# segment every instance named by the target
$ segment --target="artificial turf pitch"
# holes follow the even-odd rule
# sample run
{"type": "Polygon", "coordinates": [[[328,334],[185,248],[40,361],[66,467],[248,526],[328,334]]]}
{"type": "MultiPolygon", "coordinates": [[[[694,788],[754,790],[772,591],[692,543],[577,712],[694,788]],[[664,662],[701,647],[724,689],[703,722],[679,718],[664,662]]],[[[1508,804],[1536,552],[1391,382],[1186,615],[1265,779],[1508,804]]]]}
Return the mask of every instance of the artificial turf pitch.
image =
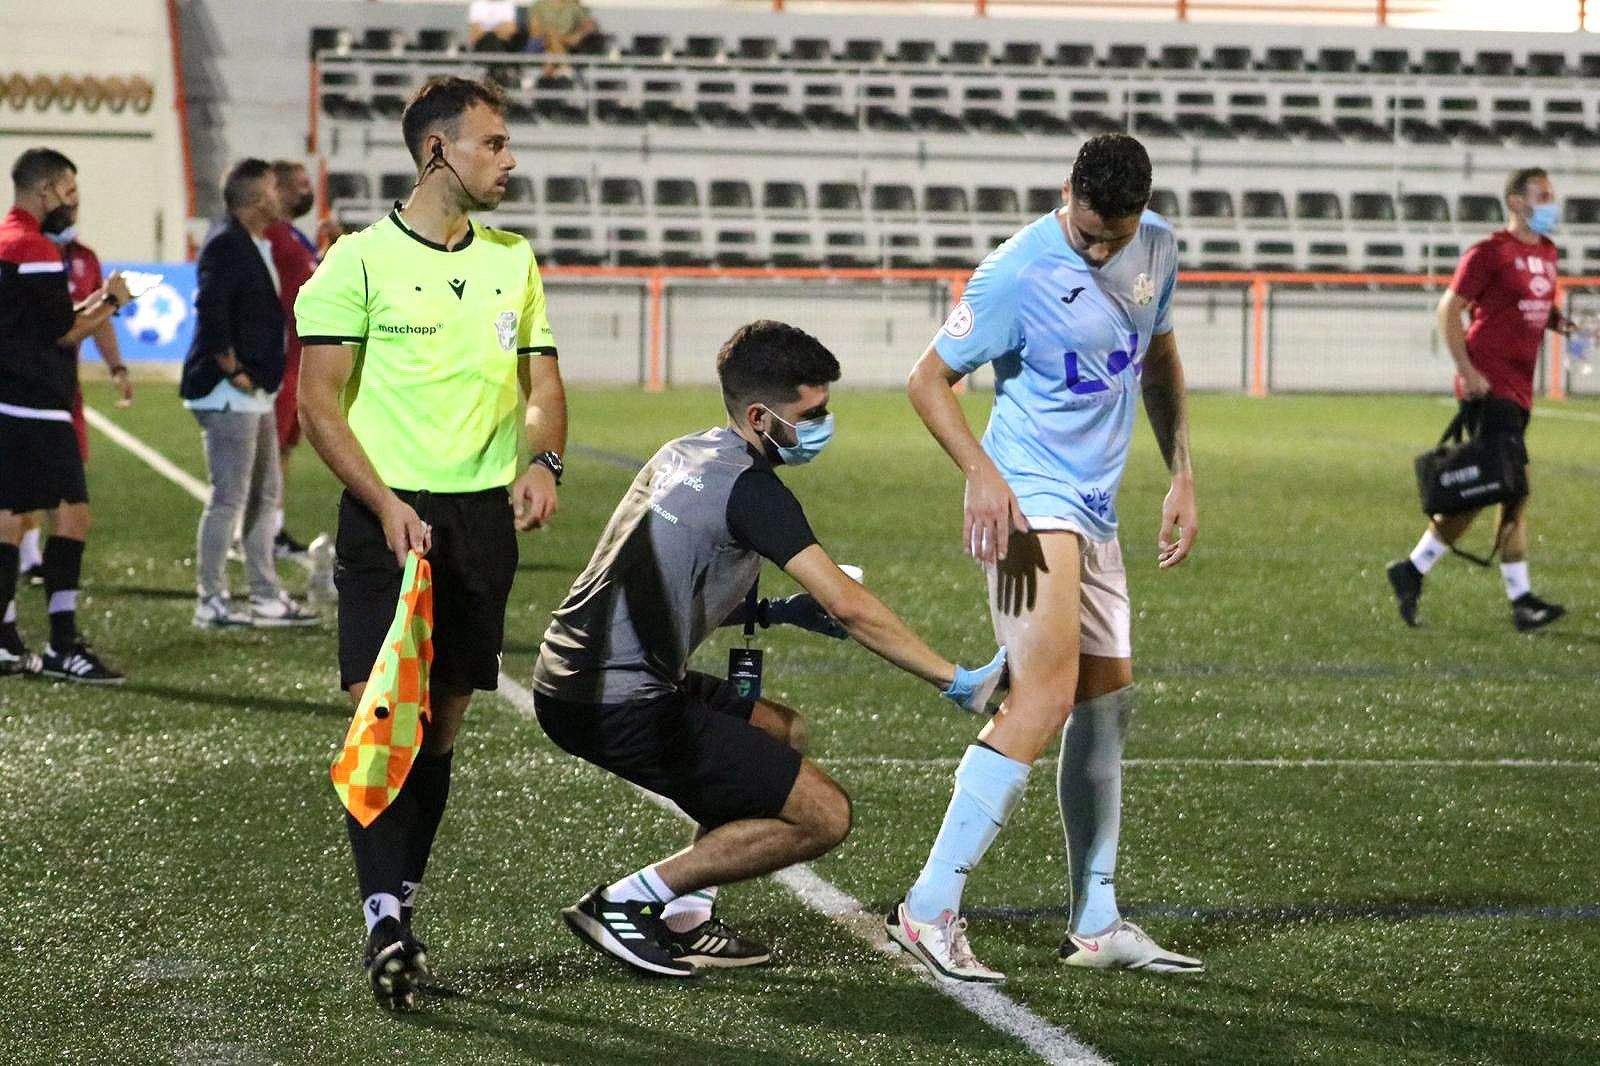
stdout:
{"type": "MultiPolygon", "coordinates": [[[[1429,578],[1418,632],[1401,627],[1381,572],[1420,532],[1409,462],[1450,415],[1435,398],[1206,398],[1192,402],[1203,531],[1193,559],[1169,574],[1153,566],[1162,475],[1142,424],[1120,502],[1134,605],[1140,698],[1127,773],[1119,885],[1125,909],[1167,946],[1204,957],[1210,972],[1190,980],[1067,972],[1056,962],[1065,876],[1051,763],[1037,766],[1021,809],[970,882],[965,900],[979,957],[1010,974],[1008,994],[1116,1062],[1579,1063],[1600,1062],[1600,724],[1594,711],[1600,593],[1590,542],[1600,497],[1594,448],[1600,405],[1570,402],[1533,421],[1535,589],[1572,608],[1567,620],[1534,637],[1514,634],[1497,576],[1449,559],[1429,578]]],[[[0,939],[9,1004],[0,1015],[5,1062],[1026,1062],[1030,1053],[767,881],[725,891],[722,915],[776,947],[773,967],[674,985],[641,981],[571,939],[557,908],[682,842],[685,828],[620,784],[563,755],[504,700],[480,697],[458,746],[455,785],[417,921],[450,994],[401,1019],[377,1011],[356,965],[363,939],[347,845],[326,771],[348,715],[336,682],[333,630],[202,633],[191,628],[195,502],[98,433],[89,470],[95,511],[81,619],[96,647],[131,676],[118,691],[0,681],[0,939]]],[[[800,708],[812,722],[812,754],[854,797],[854,835],[814,870],[876,910],[886,908],[913,879],[947,802],[953,765],[977,724],[861,649],[792,630],[767,633],[768,694],[800,708]]],[[[813,467],[787,473],[823,542],[945,653],[971,664],[992,651],[979,573],[959,552],[960,481],[898,394],[857,394],[838,392],[839,439],[813,467]]],[[[525,680],[543,627],[633,474],[624,461],[721,419],[712,393],[574,390],[573,449],[555,525],[525,538],[508,624],[505,671],[525,680]]],[[[145,383],[132,410],[113,410],[105,387],[90,386],[89,401],[195,475],[203,474],[197,429],[166,384],[145,383]]],[[[290,527],[303,536],[333,527],[336,495],[330,476],[303,447],[290,480],[290,527]]],[[[22,591],[24,633],[43,641],[41,596],[22,591]]],[[[721,643],[701,652],[702,669],[724,668],[721,643]]],[[[769,567],[765,590],[788,586],[769,567]]]]}

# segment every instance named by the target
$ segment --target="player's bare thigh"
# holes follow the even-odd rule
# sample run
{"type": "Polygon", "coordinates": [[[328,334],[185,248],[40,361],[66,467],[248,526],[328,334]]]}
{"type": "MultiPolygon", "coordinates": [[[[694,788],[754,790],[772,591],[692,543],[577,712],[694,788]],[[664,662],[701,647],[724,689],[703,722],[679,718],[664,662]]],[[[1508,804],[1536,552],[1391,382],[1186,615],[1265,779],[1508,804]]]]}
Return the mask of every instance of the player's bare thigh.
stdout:
{"type": "Polygon", "coordinates": [[[1032,763],[1053,740],[1066,722],[1079,687],[1081,541],[1075,532],[1012,533],[1006,559],[988,571],[989,597],[997,641],[1007,647],[1011,688],[1001,710],[979,735],[984,742],[1014,760],[1032,763]]]}
{"type": "Polygon", "coordinates": [[[749,721],[759,729],[802,754],[808,749],[808,730],[805,720],[797,711],[767,699],[757,699],[749,721]]]}
{"type": "MultiPolygon", "coordinates": [[[[463,694],[434,694],[431,701],[430,718],[423,728],[423,750],[431,754],[441,754],[451,751],[471,700],[471,692],[463,694]]],[[[366,687],[366,681],[350,686],[347,693],[352,708],[358,707],[366,687]]]]}

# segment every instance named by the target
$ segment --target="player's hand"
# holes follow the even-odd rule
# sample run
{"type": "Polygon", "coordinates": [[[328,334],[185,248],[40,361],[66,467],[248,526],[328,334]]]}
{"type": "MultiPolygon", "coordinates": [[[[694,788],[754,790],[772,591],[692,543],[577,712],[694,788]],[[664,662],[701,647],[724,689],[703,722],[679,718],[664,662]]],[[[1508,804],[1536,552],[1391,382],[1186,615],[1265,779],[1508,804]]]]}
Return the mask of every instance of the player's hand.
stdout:
{"type": "Polygon", "coordinates": [[[1491,386],[1487,378],[1475,367],[1469,366],[1461,375],[1463,395],[1470,400],[1488,396],[1491,390],[1491,386]]]}
{"type": "Polygon", "coordinates": [[[116,299],[119,307],[125,306],[133,300],[126,281],[121,272],[117,271],[112,273],[106,280],[104,284],[104,290],[106,294],[116,299]]]}
{"type": "Polygon", "coordinates": [[[397,497],[392,497],[391,501],[383,510],[380,519],[387,545],[394,554],[398,565],[403,569],[409,552],[415,550],[425,556],[431,548],[431,527],[421,519],[412,507],[397,497]]]}
{"type": "Polygon", "coordinates": [[[776,624],[788,624],[836,639],[844,639],[848,634],[841,624],[825,612],[810,593],[799,593],[783,599],[762,599],[757,606],[757,621],[764,627],[776,624]]]}
{"type": "Polygon", "coordinates": [[[516,528],[520,531],[526,531],[542,527],[556,512],[558,505],[557,488],[553,472],[541,463],[533,463],[517,480],[512,486],[511,495],[516,528]]]}
{"type": "Polygon", "coordinates": [[[1158,540],[1158,566],[1163,570],[1176,566],[1189,556],[1197,534],[1198,518],[1192,474],[1186,472],[1174,476],[1170,489],[1163,502],[1161,531],[1158,540]],[[1178,538],[1173,539],[1174,529],[1178,538]]]}
{"type": "Polygon", "coordinates": [[[968,713],[982,715],[992,714],[989,704],[996,691],[1005,683],[1008,677],[1006,669],[1007,651],[1002,645],[990,662],[983,666],[970,670],[956,665],[953,682],[940,693],[968,713]]]}
{"type": "Polygon", "coordinates": [[[993,563],[1006,558],[1011,531],[1026,531],[1030,529],[1014,493],[999,472],[990,465],[973,472],[967,482],[964,504],[963,544],[968,554],[982,563],[993,563]]]}
{"type": "Polygon", "coordinates": [[[130,407],[133,403],[134,393],[130,375],[125,366],[119,366],[120,373],[112,373],[112,380],[117,389],[118,395],[116,406],[120,408],[130,407]]]}

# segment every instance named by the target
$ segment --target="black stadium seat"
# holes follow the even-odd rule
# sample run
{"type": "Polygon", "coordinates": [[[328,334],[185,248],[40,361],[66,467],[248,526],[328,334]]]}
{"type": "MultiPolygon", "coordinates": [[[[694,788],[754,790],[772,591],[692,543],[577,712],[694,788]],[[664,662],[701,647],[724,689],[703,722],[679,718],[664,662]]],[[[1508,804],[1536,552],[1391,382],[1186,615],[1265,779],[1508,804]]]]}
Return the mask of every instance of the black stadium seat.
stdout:
{"type": "Polygon", "coordinates": [[[989,61],[989,44],[985,41],[966,40],[952,42],[949,52],[945,58],[946,63],[959,65],[986,65],[989,61]]]}
{"type": "Polygon", "coordinates": [[[403,37],[397,30],[390,28],[378,28],[374,27],[365,29],[359,43],[361,51],[379,53],[397,53],[403,50],[403,37]]]}
{"type": "Polygon", "coordinates": [[[574,176],[547,176],[544,185],[544,201],[548,209],[573,209],[586,208],[590,202],[589,187],[585,178],[574,176]]]}
{"type": "Polygon", "coordinates": [[[1180,201],[1176,193],[1171,190],[1162,188],[1157,188],[1152,190],[1148,205],[1148,209],[1170,220],[1180,217],[1181,213],[1180,201]]]}
{"type": "Polygon", "coordinates": [[[914,190],[907,184],[876,184],[872,187],[870,196],[871,209],[874,214],[914,214],[916,208],[914,190]]]}
{"type": "Polygon", "coordinates": [[[791,41],[786,57],[789,61],[810,63],[825,62],[831,59],[831,41],[826,38],[808,38],[796,38],[791,41]]]}
{"type": "Polygon", "coordinates": [[[1094,50],[1092,45],[1077,43],[1059,43],[1050,61],[1055,66],[1073,69],[1082,69],[1092,66],[1094,58],[1094,50]]]}
{"type": "Polygon", "coordinates": [[[1504,212],[1501,200],[1495,196],[1483,194],[1464,194],[1458,197],[1455,215],[1458,224],[1482,224],[1486,223],[1499,224],[1504,222],[1504,212]]]}
{"type": "Polygon", "coordinates": [[[1315,272],[1345,272],[1349,270],[1349,247],[1344,241],[1317,241],[1308,244],[1306,269],[1315,272]]]}
{"type": "Polygon", "coordinates": [[[1257,270],[1274,271],[1295,271],[1295,247],[1292,241],[1274,240],[1263,240],[1255,242],[1252,267],[1257,270]]]}
{"type": "Polygon", "coordinates": [[[762,206],[765,211],[777,213],[804,213],[810,208],[806,187],[799,182],[766,182],[763,188],[762,206]]]}
{"type": "Polygon", "coordinates": [[[777,55],[778,49],[776,39],[768,37],[743,37],[739,39],[738,46],[732,57],[740,61],[763,62],[773,60],[777,55]]]}
{"type": "Polygon", "coordinates": [[[1027,190],[1026,199],[1027,211],[1028,215],[1043,215],[1053,212],[1062,206],[1062,190],[1058,187],[1034,187],[1027,190]]]}
{"type": "Polygon", "coordinates": [[[1376,74],[1402,74],[1409,72],[1410,60],[1409,51],[1402,49],[1374,49],[1370,55],[1367,69],[1376,74]]]}
{"type": "Polygon", "coordinates": [[[865,121],[868,128],[881,132],[913,132],[915,128],[908,117],[901,113],[883,106],[869,106],[866,112],[865,121]]]}
{"type": "Polygon", "coordinates": [[[1329,73],[1351,73],[1356,71],[1359,65],[1356,51],[1349,48],[1322,48],[1318,52],[1315,66],[1318,71],[1329,73]]]}
{"type": "Polygon", "coordinates": [[[1431,49],[1424,52],[1421,65],[1422,73],[1433,76],[1455,76],[1462,73],[1463,63],[1461,53],[1453,49],[1431,49]]]}
{"type": "Polygon", "coordinates": [[[1188,216],[1191,220],[1208,219],[1231,219],[1235,217],[1232,195],[1224,190],[1201,190],[1190,190],[1188,201],[1188,216]]]}
{"type": "Polygon", "coordinates": [[[1160,50],[1156,65],[1165,70],[1194,70],[1200,65],[1199,49],[1190,45],[1164,45],[1160,50]]]}
{"type": "Polygon", "coordinates": [[[409,196],[416,183],[416,175],[412,173],[387,173],[380,176],[379,185],[379,199],[386,202],[391,201],[403,201],[409,196]]]}
{"type": "Polygon", "coordinates": [[[1211,69],[1227,71],[1245,71],[1250,69],[1252,61],[1252,53],[1250,48],[1238,46],[1220,46],[1213,50],[1211,58],[1206,66],[1211,69]]]}
{"type": "Polygon", "coordinates": [[[1389,193],[1377,192],[1355,192],[1350,195],[1350,209],[1349,216],[1352,221],[1365,222],[1392,221],[1396,220],[1396,210],[1393,196],[1389,193]]]}
{"type": "Polygon", "coordinates": [[[1586,226],[1600,225],[1600,198],[1588,197],[1568,197],[1564,202],[1563,220],[1566,224],[1586,226]]]}
{"type": "Polygon", "coordinates": [[[1400,200],[1401,216],[1404,221],[1414,223],[1437,223],[1448,224],[1450,220],[1449,205],[1444,196],[1434,193],[1412,193],[1403,195],[1400,200]]]}
{"type": "Polygon", "coordinates": [[[1298,72],[1305,68],[1306,62],[1304,51],[1297,47],[1270,47],[1265,50],[1259,69],[1272,72],[1298,72]]]}
{"type": "Polygon", "coordinates": [[[310,52],[313,57],[320,53],[349,51],[352,43],[352,35],[348,29],[337,27],[314,27],[310,32],[310,52]]]}
{"type": "Polygon", "coordinates": [[[506,193],[503,198],[504,203],[532,203],[534,199],[534,189],[531,179],[525,176],[513,175],[507,179],[506,193]]]}
{"type": "Polygon", "coordinates": [[[1016,115],[1016,120],[1020,128],[1025,132],[1049,136],[1067,136],[1073,131],[1073,124],[1052,112],[1036,109],[1019,109],[1016,115]]]}
{"type": "Polygon", "coordinates": [[[893,62],[914,65],[925,65],[933,62],[936,55],[936,44],[930,40],[900,40],[891,58],[893,62]]]}
{"type": "Polygon", "coordinates": [[[1297,193],[1295,200],[1295,217],[1302,221],[1337,221],[1343,218],[1342,204],[1337,194],[1330,191],[1308,190],[1297,193]]]}
{"type": "Polygon", "coordinates": [[[328,174],[328,198],[333,201],[346,200],[365,200],[370,198],[370,183],[365,174],[333,172],[328,174]]]}
{"type": "Polygon", "coordinates": [[[1241,197],[1241,217],[1247,220],[1286,220],[1288,216],[1287,204],[1282,193],[1274,190],[1246,190],[1241,197]]]}
{"type": "Polygon", "coordinates": [[[657,209],[689,210],[698,211],[700,204],[699,190],[696,182],[690,179],[660,178],[654,182],[654,201],[657,209]]]}
{"type": "Polygon", "coordinates": [[[1013,42],[1005,43],[996,59],[998,63],[1013,66],[1037,66],[1043,61],[1043,50],[1039,43],[1033,41],[1013,42]]]}
{"type": "Polygon", "coordinates": [[[747,115],[728,104],[720,101],[702,101],[696,104],[695,113],[702,124],[716,128],[729,129],[754,129],[754,123],[747,115]]]}
{"type": "Polygon", "coordinates": [[[1374,242],[1365,245],[1365,270],[1374,273],[1404,273],[1406,269],[1406,250],[1403,244],[1389,242],[1374,242]]]}
{"type": "Polygon", "coordinates": [[[622,54],[634,58],[657,59],[666,58],[670,53],[670,42],[666,36],[654,34],[634,35],[630,45],[622,54]]]}
{"type": "Polygon", "coordinates": [[[676,53],[676,58],[705,61],[720,58],[723,52],[723,45],[721,37],[705,35],[692,35],[685,38],[684,47],[676,53]]]}
{"type": "Polygon", "coordinates": [[[1476,55],[1473,65],[1473,73],[1481,77],[1499,77],[1510,76],[1515,73],[1514,56],[1508,51],[1480,51],[1476,55]]]}
{"type": "Polygon", "coordinates": [[[643,207],[645,202],[642,184],[637,178],[612,178],[601,178],[599,201],[601,205],[611,207],[643,207]]]}
{"type": "Polygon", "coordinates": [[[1566,57],[1563,53],[1538,52],[1528,54],[1526,66],[1526,70],[1529,76],[1543,78],[1557,78],[1569,76],[1566,57]]]}
{"type": "Polygon", "coordinates": [[[1108,47],[1102,66],[1113,69],[1143,69],[1147,65],[1149,57],[1147,47],[1141,44],[1113,44],[1108,47]]]}
{"type": "Polygon", "coordinates": [[[440,28],[428,28],[417,31],[411,42],[406,45],[406,51],[423,54],[447,54],[459,50],[459,42],[454,31],[440,28]]]}
{"type": "Polygon", "coordinates": [[[824,182],[819,184],[817,201],[818,211],[836,214],[860,214],[863,209],[860,187],[854,183],[834,182],[824,182]]]}
{"type": "Polygon", "coordinates": [[[715,214],[745,214],[752,213],[754,209],[753,193],[749,183],[742,180],[723,179],[710,182],[709,188],[708,205],[715,214]]]}
{"type": "Polygon", "coordinates": [[[878,38],[857,38],[846,41],[843,49],[837,57],[840,61],[855,64],[873,64],[883,57],[883,41],[878,38]]]}
{"type": "Polygon", "coordinates": [[[1007,187],[980,186],[974,192],[974,209],[978,215],[998,215],[1015,216],[1021,214],[1021,206],[1015,189],[1007,187]]]}
{"type": "Polygon", "coordinates": [[[968,108],[961,111],[960,119],[968,127],[978,132],[1003,135],[1019,135],[1024,131],[1017,120],[992,108],[968,108]]]}
{"type": "Polygon", "coordinates": [[[774,231],[770,236],[771,250],[771,261],[774,266],[782,268],[813,268],[822,264],[813,249],[812,234],[808,231],[774,231]]]}
{"type": "Polygon", "coordinates": [[[924,190],[923,209],[927,215],[967,215],[970,209],[967,191],[964,187],[941,185],[929,186],[924,190]]]}

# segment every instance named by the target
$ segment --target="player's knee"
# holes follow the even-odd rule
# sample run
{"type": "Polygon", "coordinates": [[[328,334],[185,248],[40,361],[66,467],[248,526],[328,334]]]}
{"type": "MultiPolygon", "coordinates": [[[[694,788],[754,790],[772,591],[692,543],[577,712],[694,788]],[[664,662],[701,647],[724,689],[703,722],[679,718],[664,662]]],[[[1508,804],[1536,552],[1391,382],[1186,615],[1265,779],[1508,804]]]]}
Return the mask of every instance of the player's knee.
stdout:
{"type": "Polygon", "coordinates": [[[847,838],[853,826],[853,806],[849,797],[841,788],[831,783],[824,800],[819,806],[812,833],[820,849],[819,854],[837,847],[847,838]]]}
{"type": "Polygon", "coordinates": [[[809,740],[809,728],[804,718],[794,711],[785,710],[786,742],[792,749],[803,754],[807,751],[809,740]]]}

